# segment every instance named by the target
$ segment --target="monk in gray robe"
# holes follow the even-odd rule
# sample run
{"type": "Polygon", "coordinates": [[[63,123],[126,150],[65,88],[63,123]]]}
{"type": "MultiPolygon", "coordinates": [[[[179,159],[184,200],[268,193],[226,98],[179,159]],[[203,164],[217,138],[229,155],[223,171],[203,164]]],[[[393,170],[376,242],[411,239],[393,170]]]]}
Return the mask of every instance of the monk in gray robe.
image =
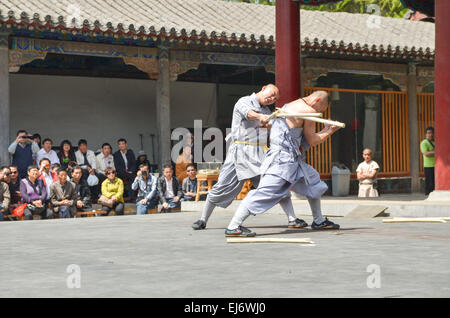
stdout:
{"type": "MultiPolygon", "coordinates": [[[[320,204],[320,198],[327,189],[327,185],[321,180],[318,172],[305,162],[305,158],[300,149],[300,145],[304,151],[312,146],[322,143],[336,131],[339,127],[328,125],[321,131],[316,134],[314,122],[293,117],[287,118],[277,118],[273,120],[270,135],[270,148],[261,166],[261,179],[256,190],[252,190],[243,201],[234,216],[225,232],[225,236],[255,236],[256,234],[249,229],[241,225],[250,214],[254,215],[263,213],[285,198],[291,190],[299,194],[306,196],[310,205],[314,220],[311,226],[314,229],[338,229],[339,225],[332,222],[322,216],[320,204]]],[[[324,112],[328,105],[328,94],[324,91],[318,91],[305,98],[296,100],[284,106],[282,110],[292,114],[299,114],[324,112]]]]}
{"type": "MultiPolygon", "coordinates": [[[[231,132],[227,137],[227,140],[231,139],[231,144],[227,153],[226,159],[221,169],[218,181],[208,193],[206,201],[201,218],[192,225],[193,229],[200,230],[205,228],[209,218],[216,206],[224,208],[228,207],[241,191],[245,182],[250,179],[255,186],[259,184],[261,163],[264,157],[264,147],[266,147],[267,140],[261,140],[258,128],[261,125],[269,128],[268,118],[271,112],[267,106],[273,104],[279,97],[279,90],[275,85],[271,84],[265,86],[257,93],[239,99],[234,108],[233,112],[231,132]]],[[[288,227],[295,228],[299,228],[307,226],[304,221],[296,218],[293,208],[290,193],[286,193],[284,197],[278,200],[284,211],[288,217],[288,227]]]]}

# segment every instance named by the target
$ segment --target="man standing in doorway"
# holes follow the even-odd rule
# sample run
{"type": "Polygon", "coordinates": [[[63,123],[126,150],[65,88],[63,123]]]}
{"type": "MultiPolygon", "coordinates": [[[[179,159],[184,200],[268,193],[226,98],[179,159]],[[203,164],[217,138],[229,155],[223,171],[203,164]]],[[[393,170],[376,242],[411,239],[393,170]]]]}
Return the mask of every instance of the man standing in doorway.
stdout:
{"type": "Polygon", "coordinates": [[[434,172],[435,162],[435,155],[434,132],[434,127],[428,127],[425,131],[425,135],[426,139],[423,140],[420,145],[420,148],[423,155],[423,159],[425,179],[425,195],[429,195],[430,192],[434,191],[435,184],[434,180],[435,180],[434,172]]]}

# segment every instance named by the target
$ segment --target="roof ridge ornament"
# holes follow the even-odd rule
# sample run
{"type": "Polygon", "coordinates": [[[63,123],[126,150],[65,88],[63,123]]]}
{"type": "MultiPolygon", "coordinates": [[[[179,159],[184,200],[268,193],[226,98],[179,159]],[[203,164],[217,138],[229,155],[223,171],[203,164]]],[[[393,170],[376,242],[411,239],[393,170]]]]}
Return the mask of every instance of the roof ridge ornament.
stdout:
{"type": "Polygon", "coordinates": [[[64,28],[66,27],[66,22],[65,24],[64,17],[62,16],[58,16],[58,26],[60,26],[64,28]]]}
{"type": "Polygon", "coordinates": [[[20,19],[22,22],[29,23],[30,21],[29,22],[29,17],[27,13],[24,11],[22,11],[20,15],[20,19]]]}
{"type": "Polygon", "coordinates": [[[8,11],[8,20],[14,20],[12,21],[16,22],[15,14],[13,10],[9,10],[11,11],[8,11]]]}
{"type": "Polygon", "coordinates": [[[46,15],[44,19],[46,25],[51,26],[53,26],[53,23],[51,15],[46,15]]]}

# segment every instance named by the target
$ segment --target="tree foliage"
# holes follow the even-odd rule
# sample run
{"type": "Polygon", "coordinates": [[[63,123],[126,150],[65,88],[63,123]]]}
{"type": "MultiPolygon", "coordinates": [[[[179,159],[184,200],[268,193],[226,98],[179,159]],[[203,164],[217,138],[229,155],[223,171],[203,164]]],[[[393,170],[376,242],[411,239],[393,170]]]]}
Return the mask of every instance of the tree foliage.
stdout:
{"type": "MultiPolygon", "coordinates": [[[[409,10],[403,6],[400,0],[342,0],[344,1],[317,6],[302,5],[300,9],[336,12],[363,13],[378,13],[386,17],[402,18],[409,10]],[[375,7],[368,7],[374,4],[378,6],[379,10],[375,7]]],[[[275,5],[275,0],[227,0],[230,1],[252,3],[271,5],[275,5]]]]}

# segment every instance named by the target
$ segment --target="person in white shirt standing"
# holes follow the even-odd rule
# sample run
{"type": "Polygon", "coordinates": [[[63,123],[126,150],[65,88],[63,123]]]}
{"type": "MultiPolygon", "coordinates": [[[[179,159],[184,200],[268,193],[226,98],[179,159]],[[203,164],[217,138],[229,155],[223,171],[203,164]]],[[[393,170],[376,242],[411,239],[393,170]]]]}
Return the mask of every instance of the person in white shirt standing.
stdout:
{"type": "Polygon", "coordinates": [[[36,164],[40,164],[41,160],[45,158],[49,159],[51,164],[51,165],[56,164],[60,164],[60,162],[59,158],[57,154],[52,148],[53,143],[51,139],[47,138],[45,139],[44,139],[42,144],[43,148],[38,151],[36,155],[36,164]]]}
{"type": "Polygon", "coordinates": [[[378,197],[379,195],[377,189],[377,185],[376,176],[379,170],[379,166],[376,162],[372,160],[373,155],[371,149],[367,148],[363,150],[363,157],[365,161],[359,164],[356,171],[357,173],[357,178],[359,181],[359,190],[358,197],[378,197]]]}

